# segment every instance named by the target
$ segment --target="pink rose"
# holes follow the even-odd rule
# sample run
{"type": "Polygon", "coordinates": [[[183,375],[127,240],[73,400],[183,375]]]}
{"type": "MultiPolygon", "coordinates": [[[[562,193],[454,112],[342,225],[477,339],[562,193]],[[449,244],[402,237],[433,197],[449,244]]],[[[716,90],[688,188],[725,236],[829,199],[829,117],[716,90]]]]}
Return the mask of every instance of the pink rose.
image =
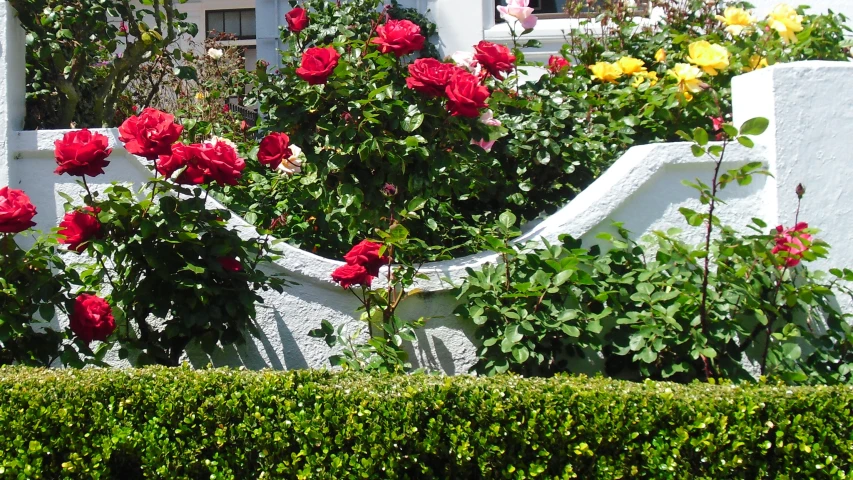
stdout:
{"type": "Polygon", "coordinates": [[[524,29],[533,29],[539,19],[533,13],[534,9],[529,6],[529,0],[506,0],[507,6],[497,6],[497,9],[503,19],[508,22],[516,20],[519,21],[524,29]]]}

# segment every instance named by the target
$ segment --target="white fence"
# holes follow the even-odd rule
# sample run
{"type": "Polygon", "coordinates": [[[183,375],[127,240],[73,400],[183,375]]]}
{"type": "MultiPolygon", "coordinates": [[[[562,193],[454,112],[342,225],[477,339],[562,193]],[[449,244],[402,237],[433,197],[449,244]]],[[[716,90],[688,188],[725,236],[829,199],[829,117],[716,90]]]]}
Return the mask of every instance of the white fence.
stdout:
{"type": "MultiPolygon", "coordinates": [[[[824,269],[833,266],[853,266],[853,193],[849,184],[853,170],[853,64],[838,62],[804,62],[770,67],[736,78],[733,84],[734,124],[759,115],[770,119],[770,128],[758,140],[756,149],[732,148],[726,155],[727,162],[765,161],[774,176],[760,179],[748,187],[733,187],[724,191],[727,204],[720,213],[725,224],[744,225],[753,217],[760,217],[770,224],[792,224],[795,207],[794,187],[802,181],[808,192],[799,216],[824,232],[818,236],[833,245],[831,257],[813,266],[824,269]]],[[[593,243],[597,234],[618,220],[639,237],[651,231],[685,226],[678,207],[700,208],[693,191],[681,185],[681,179],[704,178],[709,183],[713,164],[708,159],[694,159],[688,144],[678,143],[634,147],[573,201],[526,233],[523,239],[555,239],[564,232],[593,243]]],[[[268,267],[299,283],[279,294],[267,291],[257,319],[263,334],[238,347],[228,347],[209,357],[197,350],[188,355],[192,365],[243,365],[250,368],[299,368],[327,366],[330,350],[322,340],[307,336],[325,318],[336,324],[360,325],[353,317],[357,304],[352,296],[330,281],[330,273],[341,264],[285,245],[282,259],[268,267]]],[[[69,177],[54,176],[53,143],[64,131],[20,131],[24,110],[23,37],[6,2],[0,10],[0,65],[6,70],[0,78],[0,184],[25,190],[37,206],[37,227],[46,230],[56,225],[64,213],[58,192],[78,194],[78,188],[69,177]]],[[[449,291],[452,283],[462,280],[465,268],[496,261],[495,256],[485,253],[425,266],[430,279],[421,284],[422,292],[403,301],[400,314],[430,318],[412,348],[414,365],[451,373],[466,373],[477,359],[470,325],[451,315],[455,302],[449,291]]],[[[102,184],[113,181],[138,183],[147,179],[148,168],[123,149],[114,130],[104,130],[114,148],[107,174],[93,180],[102,184]]],[[[255,230],[238,218],[233,225],[251,236],[255,230]]],[[[850,299],[841,299],[844,310],[853,311],[850,299]]],[[[686,239],[699,242],[698,235],[686,239]]]]}

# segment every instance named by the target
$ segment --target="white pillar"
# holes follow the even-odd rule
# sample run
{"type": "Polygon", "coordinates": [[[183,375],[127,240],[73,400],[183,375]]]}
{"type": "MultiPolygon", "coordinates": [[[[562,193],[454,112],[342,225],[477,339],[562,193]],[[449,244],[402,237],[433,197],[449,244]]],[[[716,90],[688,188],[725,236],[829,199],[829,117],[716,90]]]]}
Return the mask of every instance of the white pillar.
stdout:
{"type": "MultiPolygon", "coordinates": [[[[853,268],[853,244],[849,235],[853,230],[853,86],[853,64],[846,62],[811,61],[777,65],[734,78],[732,85],[734,125],[739,126],[751,117],[766,117],[771,122],[766,133],[756,138],[756,142],[766,146],[769,168],[774,177],[768,185],[765,209],[774,214],[764,218],[788,226],[793,225],[797,206],[796,187],[801,182],[806,189],[798,219],[820,230],[818,237],[832,246],[829,258],[814,263],[814,268],[825,270],[832,267],[853,268]]],[[[847,305],[850,312],[850,298],[838,300],[847,305]]]]}
{"type": "Polygon", "coordinates": [[[25,115],[25,96],[26,92],[25,63],[25,47],[24,32],[17,20],[16,12],[9,3],[4,1],[0,6],[0,68],[4,69],[0,77],[0,187],[10,185],[10,143],[15,132],[22,129],[25,115]]]}
{"type": "Polygon", "coordinates": [[[256,35],[257,59],[269,62],[271,70],[280,66],[281,58],[278,51],[281,47],[279,32],[279,25],[286,25],[284,15],[290,10],[290,6],[286,0],[256,0],[256,35]]]}

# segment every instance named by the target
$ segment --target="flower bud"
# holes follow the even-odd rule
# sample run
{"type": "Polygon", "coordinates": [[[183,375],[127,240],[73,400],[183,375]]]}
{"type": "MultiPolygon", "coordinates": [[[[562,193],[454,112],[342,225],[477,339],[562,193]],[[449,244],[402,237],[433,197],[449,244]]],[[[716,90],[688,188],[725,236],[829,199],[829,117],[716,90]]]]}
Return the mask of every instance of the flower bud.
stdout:
{"type": "Polygon", "coordinates": [[[382,194],[386,196],[391,197],[395,196],[397,194],[398,190],[396,186],[390,183],[385,183],[381,190],[382,194]]]}
{"type": "Polygon", "coordinates": [[[805,193],[805,188],[801,183],[799,184],[798,184],[795,190],[796,196],[797,194],[798,199],[802,199],[805,193]]]}

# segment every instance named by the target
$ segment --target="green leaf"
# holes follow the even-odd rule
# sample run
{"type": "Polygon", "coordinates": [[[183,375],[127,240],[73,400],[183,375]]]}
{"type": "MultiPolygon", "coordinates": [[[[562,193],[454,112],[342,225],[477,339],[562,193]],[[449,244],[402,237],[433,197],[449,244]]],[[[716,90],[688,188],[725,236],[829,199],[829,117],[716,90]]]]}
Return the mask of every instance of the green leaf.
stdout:
{"type": "Polygon", "coordinates": [[[519,363],[523,363],[528,360],[529,356],[529,352],[527,348],[521,345],[516,345],[512,351],[513,358],[519,363]]]}
{"type": "Polygon", "coordinates": [[[740,135],[759,135],[763,133],[767,128],[769,124],[769,120],[765,118],[761,117],[757,117],[746,121],[743,123],[740,129],[740,135]]]}
{"type": "Polygon", "coordinates": [[[755,144],[754,143],[749,137],[739,136],[737,138],[738,143],[742,145],[747,148],[753,148],[755,144]]]}
{"type": "Polygon", "coordinates": [[[707,131],[700,127],[698,127],[693,130],[693,138],[694,142],[700,146],[704,146],[708,143],[709,137],[707,131]]]}
{"type": "Polygon", "coordinates": [[[695,145],[691,145],[691,150],[694,157],[699,157],[703,156],[706,152],[705,149],[698,145],[694,144],[695,145]]]}
{"type": "Polygon", "coordinates": [[[801,348],[798,344],[794,343],[787,343],[782,346],[784,355],[790,360],[796,360],[800,358],[802,354],[801,348]]]}
{"type": "Polygon", "coordinates": [[[509,211],[505,211],[500,215],[498,220],[500,225],[506,230],[508,230],[512,228],[516,222],[516,217],[513,213],[509,211]]]}
{"type": "Polygon", "coordinates": [[[517,324],[511,324],[506,327],[504,332],[504,336],[509,342],[513,343],[517,343],[523,339],[523,335],[518,331],[519,327],[517,324]]]}

